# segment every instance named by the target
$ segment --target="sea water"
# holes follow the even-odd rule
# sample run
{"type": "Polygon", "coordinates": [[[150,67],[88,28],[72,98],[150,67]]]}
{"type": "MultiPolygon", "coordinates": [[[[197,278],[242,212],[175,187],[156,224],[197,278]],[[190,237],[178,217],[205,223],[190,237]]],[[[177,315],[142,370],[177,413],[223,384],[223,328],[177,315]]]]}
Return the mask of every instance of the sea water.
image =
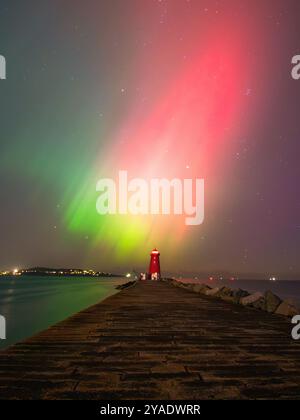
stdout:
{"type": "Polygon", "coordinates": [[[6,340],[0,340],[0,350],[19,341],[29,337],[70,316],[96,303],[117,292],[115,288],[118,284],[126,282],[123,278],[85,277],[56,277],[6,276],[0,278],[0,315],[4,317],[6,321],[6,340]]]}

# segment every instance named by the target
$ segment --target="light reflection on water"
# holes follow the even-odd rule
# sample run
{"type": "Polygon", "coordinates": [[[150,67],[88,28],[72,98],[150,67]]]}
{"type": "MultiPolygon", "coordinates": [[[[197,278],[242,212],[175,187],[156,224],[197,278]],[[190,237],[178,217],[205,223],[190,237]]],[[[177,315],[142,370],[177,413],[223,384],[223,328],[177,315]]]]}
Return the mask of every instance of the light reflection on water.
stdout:
{"type": "Polygon", "coordinates": [[[5,277],[0,277],[0,314],[6,318],[7,330],[7,340],[0,340],[0,348],[4,348],[12,344],[31,336],[36,333],[70,316],[79,311],[99,302],[105,298],[117,292],[115,288],[117,285],[127,281],[122,278],[108,278],[68,277],[18,277],[9,276],[5,277]]]}

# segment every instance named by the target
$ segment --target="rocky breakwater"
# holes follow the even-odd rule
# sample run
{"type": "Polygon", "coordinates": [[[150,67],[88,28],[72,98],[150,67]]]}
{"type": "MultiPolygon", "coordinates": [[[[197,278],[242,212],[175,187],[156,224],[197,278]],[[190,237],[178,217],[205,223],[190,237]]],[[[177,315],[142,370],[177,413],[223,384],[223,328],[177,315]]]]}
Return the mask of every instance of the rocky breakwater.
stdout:
{"type": "Polygon", "coordinates": [[[129,282],[121,284],[115,287],[115,289],[120,290],[126,289],[133,286],[138,282],[134,281],[129,281],[129,282]]]}
{"type": "Polygon", "coordinates": [[[268,290],[264,293],[257,292],[252,294],[242,289],[232,289],[225,286],[215,287],[213,288],[206,284],[187,283],[174,279],[168,279],[167,281],[176,287],[180,287],[191,291],[197,293],[232,303],[254,308],[260,310],[292,318],[294,316],[300,314],[300,309],[296,308],[292,303],[283,300],[272,292],[268,290]]]}

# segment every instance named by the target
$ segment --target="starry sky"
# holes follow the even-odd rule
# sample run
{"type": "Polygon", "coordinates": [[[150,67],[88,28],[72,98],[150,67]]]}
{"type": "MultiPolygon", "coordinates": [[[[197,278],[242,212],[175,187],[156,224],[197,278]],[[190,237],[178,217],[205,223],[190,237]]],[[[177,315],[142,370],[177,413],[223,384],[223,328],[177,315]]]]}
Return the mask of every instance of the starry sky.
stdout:
{"type": "Polygon", "coordinates": [[[143,269],[147,267],[150,251],[154,246],[160,249],[162,271],[175,273],[198,273],[227,272],[246,277],[264,278],[274,275],[286,279],[300,279],[300,199],[299,194],[300,82],[291,78],[291,58],[300,52],[300,4],[298,0],[88,0],[29,0],[25,2],[0,0],[0,52],[7,60],[7,80],[0,81],[0,180],[1,200],[0,215],[0,270],[18,267],[43,266],[79,267],[118,272],[132,268],[143,269]],[[116,177],[119,170],[127,170],[131,177],[154,178],[205,178],[205,222],[199,226],[185,226],[180,216],[100,216],[96,211],[96,182],[101,177],[116,177]]]}

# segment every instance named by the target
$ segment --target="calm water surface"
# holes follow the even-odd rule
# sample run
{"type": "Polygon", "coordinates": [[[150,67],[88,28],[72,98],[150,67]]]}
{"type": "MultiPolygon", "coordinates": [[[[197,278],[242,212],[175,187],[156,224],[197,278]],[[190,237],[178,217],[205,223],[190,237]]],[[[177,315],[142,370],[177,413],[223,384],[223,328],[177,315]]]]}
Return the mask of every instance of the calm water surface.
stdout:
{"type": "Polygon", "coordinates": [[[0,277],[0,314],[6,318],[7,336],[7,340],[0,340],[0,349],[27,338],[68,317],[92,305],[117,292],[115,288],[117,285],[127,281],[122,278],[52,277],[0,277]]]}

